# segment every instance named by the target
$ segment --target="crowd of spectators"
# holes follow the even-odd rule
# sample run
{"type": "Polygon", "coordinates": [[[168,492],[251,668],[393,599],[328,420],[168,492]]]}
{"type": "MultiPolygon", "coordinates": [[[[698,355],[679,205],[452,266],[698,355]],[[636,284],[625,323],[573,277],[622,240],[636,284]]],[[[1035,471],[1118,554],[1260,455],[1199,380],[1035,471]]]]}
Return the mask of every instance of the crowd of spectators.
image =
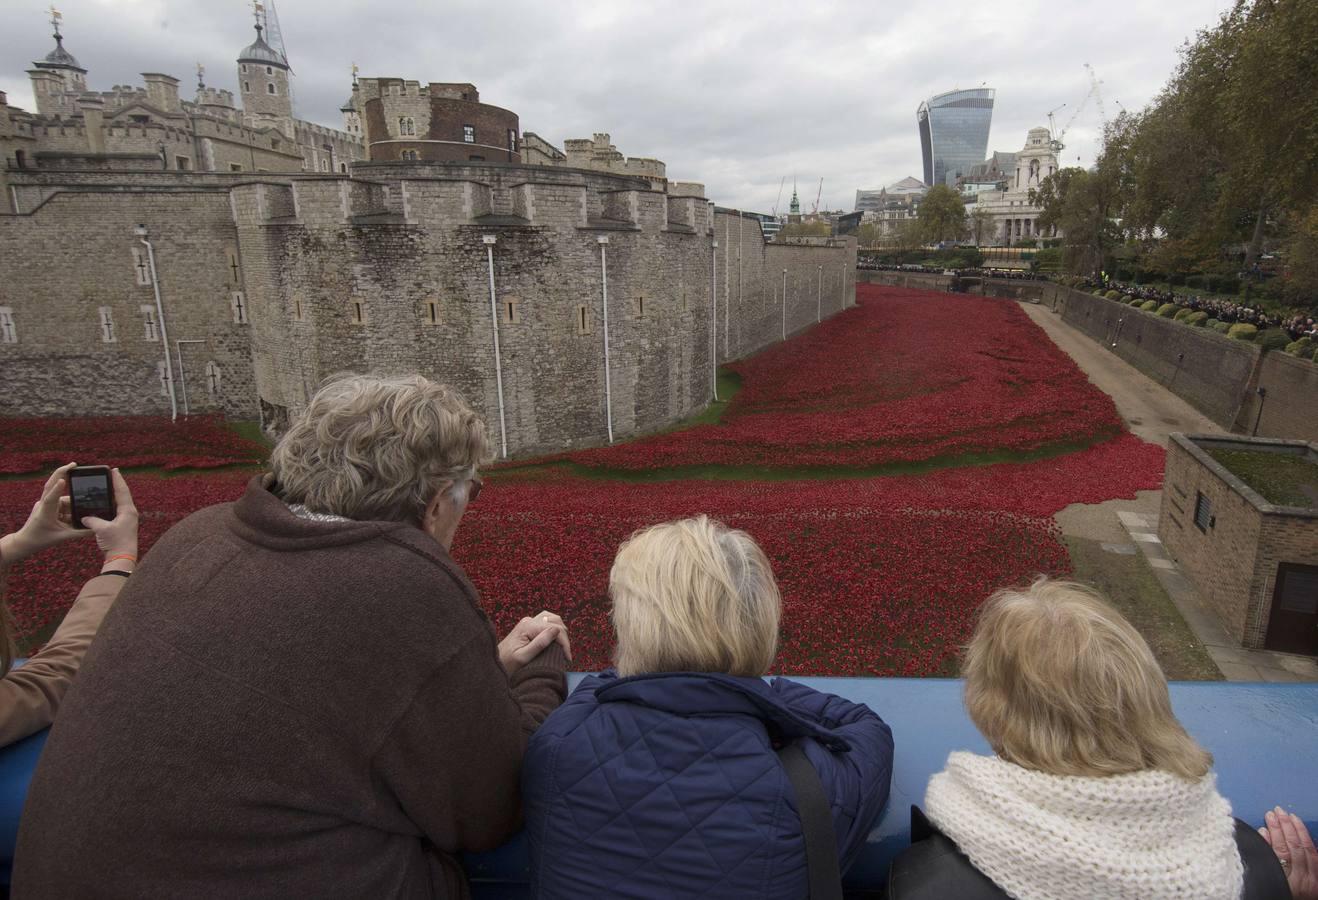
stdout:
{"type": "MultiPolygon", "coordinates": [[[[203,509],[170,529],[137,564],[137,513],[126,481],[114,471],[115,519],[72,521],[65,466],[50,476],[25,526],[0,540],[2,563],[93,533],[107,559],[45,651],[0,679],[0,731],[11,741],[55,719],[24,803],[12,878],[15,897],[315,896],[460,898],[469,895],[462,853],[497,848],[525,824],[536,898],[843,897],[842,879],[889,800],[896,736],[877,710],[784,678],[763,680],[777,655],[782,603],[770,561],[751,536],[700,516],[649,527],[620,546],[607,583],[616,667],[586,678],[568,697],[569,624],[548,609],[524,618],[499,641],[473,586],[449,551],[465,512],[484,487],[478,469],[492,458],[484,424],[452,390],[421,377],[344,376],[322,387],[273,450],[268,474],[254,476],[240,500],[203,509]]],[[[1238,820],[1216,786],[1212,757],[1174,716],[1166,681],[1145,639],[1097,592],[1044,578],[986,599],[964,660],[966,710],[994,753],[953,752],[929,783],[907,847],[892,865],[887,898],[1318,898],[1318,854],[1301,818],[1274,808],[1257,832],[1238,820]]]]}
{"type": "Polygon", "coordinates": [[[1318,337],[1318,324],[1312,316],[1303,315],[1285,316],[1270,314],[1236,301],[1213,297],[1203,297],[1161,289],[1148,285],[1130,284],[1100,277],[1084,279],[1080,286],[1089,289],[1115,290],[1130,299],[1152,300],[1162,304],[1171,303],[1208,314],[1210,318],[1232,324],[1241,323],[1253,325],[1259,329],[1279,328],[1287,333],[1292,342],[1305,336],[1318,337]]]}

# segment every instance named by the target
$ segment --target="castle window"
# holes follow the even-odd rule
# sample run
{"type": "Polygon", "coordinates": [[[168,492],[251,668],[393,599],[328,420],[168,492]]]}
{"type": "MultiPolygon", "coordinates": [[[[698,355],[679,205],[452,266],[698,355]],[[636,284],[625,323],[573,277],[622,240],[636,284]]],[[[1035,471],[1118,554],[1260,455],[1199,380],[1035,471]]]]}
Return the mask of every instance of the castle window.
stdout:
{"type": "Polygon", "coordinates": [[[115,330],[110,307],[104,306],[98,309],[102,343],[108,343],[116,342],[115,330]]]}
{"type": "Polygon", "coordinates": [[[1194,512],[1194,523],[1201,532],[1207,533],[1209,529],[1215,527],[1215,519],[1213,515],[1211,500],[1200,492],[1196,492],[1196,500],[1194,512]]]}
{"type": "Polygon", "coordinates": [[[341,162],[339,168],[340,173],[347,173],[347,168],[346,163],[341,162]]]}
{"type": "Polygon", "coordinates": [[[521,322],[520,307],[520,302],[518,297],[512,295],[508,295],[503,298],[503,303],[504,321],[510,324],[517,324],[521,322]]]}
{"type": "Polygon", "coordinates": [[[508,129],[508,146],[510,151],[515,152],[517,151],[517,138],[516,131],[512,129],[508,129]]]}
{"type": "Polygon", "coordinates": [[[243,291],[235,291],[231,293],[231,308],[233,316],[233,320],[235,324],[248,324],[248,311],[245,297],[243,291]]]}
{"type": "Polygon", "coordinates": [[[322,158],[320,168],[322,172],[330,172],[330,160],[322,158]]]}
{"type": "Polygon", "coordinates": [[[229,167],[230,172],[242,172],[243,168],[241,164],[235,163],[231,163],[229,167]]]}
{"type": "Polygon", "coordinates": [[[278,150],[280,146],[280,142],[278,138],[271,138],[271,150],[278,150]]]}
{"type": "Polygon", "coordinates": [[[205,371],[205,380],[208,392],[213,400],[218,395],[220,387],[220,370],[218,366],[213,360],[206,364],[205,371]]]}
{"type": "Polygon", "coordinates": [[[244,80],[243,85],[243,89],[244,93],[251,93],[250,82],[244,80]]]}
{"type": "Polygon", "coordinates": [[[144,336],[144,340],[150,342],[154,342],[158,340],[158,326],[155,317],[156,311],[154,306],[145,304],[139,307],[143,316],[144,336]]]}
{"type": "Polygon", "coordinates": [[[579,305],[577,308],[576,320],[577,334],[582,335],[591,334],[591,319],[589,307],[585,305],[579,305]]]}
{"type": "Polygon", "coordinates": [[[355,324],[365,324],[365,313],[364,304],[360,301],[353,301],[351,305],[352,307],[352,322],[355,324]]]}
{"type": "Polygon", "coordinates": [[[645,299],[644,295],[638,295],[636,301],[636,318],[645,318],[645,299]]]}
{"type": "Polygon", "coordinates": [[[150,123],[150,116],[146,115],[130,115],[129,119],[131,123],[144,125],[150,123]]]}
{"type": "Polygon", "coordinates": [[[403,150],[400,154],[400,159],[415,161],[419,158],[416,150],[403,150]]]}
{"type": "Polygon", "coordinates": [[[150,270],[146,250],[139,246],[133,246],[132,253],[134,271],[137,285],[142,286],[151,284],[150,270]]]}
{"type": "Polygon", "coordinates": [[[266,75],[268,76],[272,76],[273,74],[273,68],[270,66],[266,66],[266,75]]]}
{"type": "Polygon", "coordinates": [[[165,397],[169,397],[169,373],[163,360],[156,364],[160,388],[160,396],[165,397]]]}
{"type": "Polygon", "coordinates": [[[485,161],[485,157],[481,155],[469,155],[469,161],[485,161]]]}
{"type": "Polygon", "coordinates": [[[275,84],[273,82],[269,82],[266,86],[268,94],[273,95],[277,93],[275,84]]]}
{"type": "Polygon", "coordinates": [[[0,307],[0,343],[17,343],[17,335],[16,326],[14,322],[11,308],[7,307],[0,307]]]}
{"type": "Polygon", "coordinates": [[[245,64],[241,64],[240,66],[240,70],[241,74],[247,74],[247,65],[245,64]]]}
{"type": "Polygon", "coordinates": [[[463,124],[463,138],[464,142],[473,143],[475,142],[475,127],[472,125],[467,125],[463,124]]]}
{"type": "Polygon", "coordinates": [[[425,302],[424,315],[426,324],[431,325],[437,325],[441,324],[441,318],[438,300],[430,299],[425,302]]]}
{"type": "Polygon", "coordinates": [[[235,248],[230,247],[226,249],[226,262],[230,283],[236,286],[240,283],[241,275],[237,252],[235,248]]]}
{"type": "Polygon", "coordinates": [[[185,156],[176,156],[176,169],[180,171],[186,171],[190,169],[190,159],[185,156]]]}
{"type": "Polygon", "coordinates": [[[415,121],[413,117],[399,117],[399,133],[402,135],[416,135],[415,121]]]}

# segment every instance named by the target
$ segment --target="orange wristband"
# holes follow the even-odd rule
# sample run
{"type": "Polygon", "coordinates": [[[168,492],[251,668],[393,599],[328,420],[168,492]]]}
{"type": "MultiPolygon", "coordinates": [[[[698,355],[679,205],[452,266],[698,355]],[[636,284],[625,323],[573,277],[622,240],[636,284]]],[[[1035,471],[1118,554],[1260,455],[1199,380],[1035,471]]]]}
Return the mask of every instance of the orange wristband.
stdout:
{"type": "Polygon", "coordinates": [[[127,560],[135,563],[138,560],[136,556],[129,554],[120,554],[108,557],[103,562],[107,564],[117,560],[127,560]]]}

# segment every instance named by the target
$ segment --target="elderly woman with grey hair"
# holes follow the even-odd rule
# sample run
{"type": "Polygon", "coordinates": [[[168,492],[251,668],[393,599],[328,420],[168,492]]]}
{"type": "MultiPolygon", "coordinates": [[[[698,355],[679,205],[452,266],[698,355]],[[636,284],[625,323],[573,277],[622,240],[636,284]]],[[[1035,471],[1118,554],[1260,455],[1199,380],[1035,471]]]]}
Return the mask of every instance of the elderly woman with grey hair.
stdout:
{"type": "Polygon", "coordinates": [[[49,738],[25,806],[14,875],[15,892],[28,897],[121,896],[260,896],[457,897],[467,895],[459,854],[498,846],[520,821],[519,773],[526,739],[563,699],[568,645],[564,623],[550,612],[524,620],[501,644],[449,548],[464,511],[480,492],[478,468],[490,455],[483,423],[450,389],[422,378],[357,377],[342,378],[321,388],[273,450],[270,475],[254,478],[240,500],[199,511],[162,537],[122,591],[49,738]]]}

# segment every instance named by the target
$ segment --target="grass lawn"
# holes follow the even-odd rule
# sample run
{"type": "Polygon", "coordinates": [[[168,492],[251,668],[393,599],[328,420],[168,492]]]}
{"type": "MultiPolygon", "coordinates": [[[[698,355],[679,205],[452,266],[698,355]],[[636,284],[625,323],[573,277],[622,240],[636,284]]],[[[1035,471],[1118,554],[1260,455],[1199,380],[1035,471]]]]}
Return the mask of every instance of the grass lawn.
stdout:
{"type": "Polygon", "coordinates": [[[1318,508],[1318,465],[1303,456],[1262,451],[1247,451],[1215,449],[1207,451],[1213,458],[1274,505],[1318,508]]]}
{"type": "Polygon", "coordinates": [[[1169,680],[1222,680],[1223,676],[1162,587],[1141,553],[1121,554],[1104,550],[1099,541],[1067,536],[1065,540],[1070,555],[1076,580],[1092,585],[1105,595],[1147,640],[1169,680]]]}

